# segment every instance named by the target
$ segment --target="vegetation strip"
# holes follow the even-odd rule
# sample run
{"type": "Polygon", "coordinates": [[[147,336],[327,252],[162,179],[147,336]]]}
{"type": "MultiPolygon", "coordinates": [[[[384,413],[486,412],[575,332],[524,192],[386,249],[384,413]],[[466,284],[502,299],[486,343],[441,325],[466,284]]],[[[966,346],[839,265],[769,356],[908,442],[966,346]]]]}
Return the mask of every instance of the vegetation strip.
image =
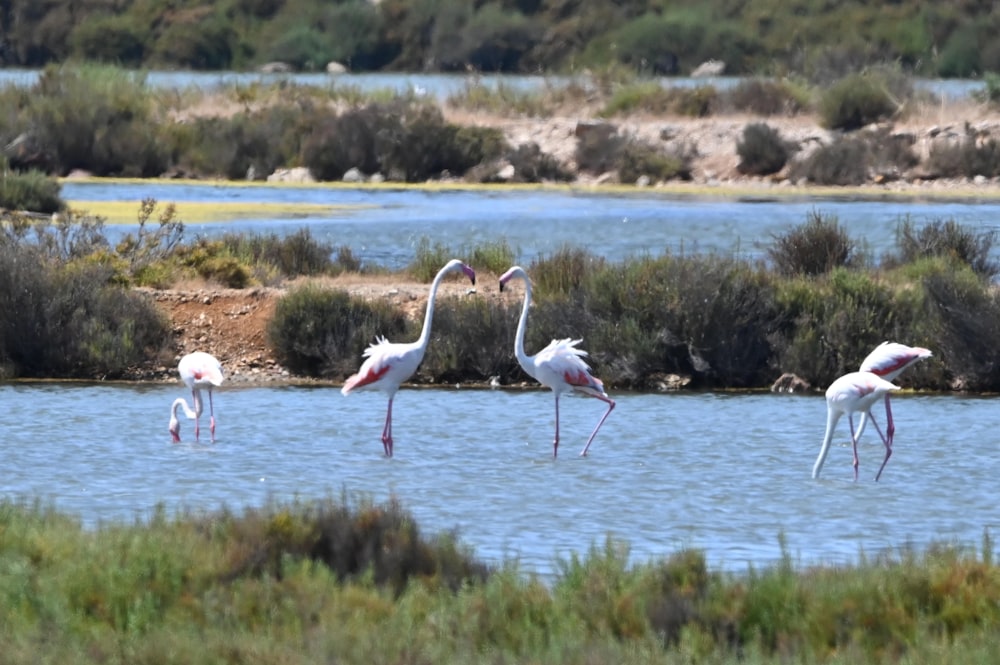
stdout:
{"type": "MultiPolygon", "coordinates": [[[[241,219],[299,219],[305,217],[319,217],[346,213],[370,207],[362,204],[355,205],[307,204],[239,201],[241,202],[180,202],[176,204],[177,215],[190,223],[225,222],[241,219]]],[[[109,224],[133,224],[137,222],[136,212],[140,205],[140,201],[119,200],[115,201],[89,200],[69,200],[68,207],[87,215],[100,216],[109,224]]]]}

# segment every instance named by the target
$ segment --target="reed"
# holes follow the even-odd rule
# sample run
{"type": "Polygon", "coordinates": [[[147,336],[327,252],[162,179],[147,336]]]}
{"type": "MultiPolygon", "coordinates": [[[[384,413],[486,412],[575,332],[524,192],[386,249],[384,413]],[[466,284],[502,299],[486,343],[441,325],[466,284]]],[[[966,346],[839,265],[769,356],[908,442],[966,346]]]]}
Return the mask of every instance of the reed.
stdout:
{"type": "Polygon", "coordinates": [[[610,539],[559,559],[556,573],[546,580],[522,571],[514,561],[485,565],[452,535],[424,534],[397,500],[380,503],[344,496],[243,509],[169,515],[162,507],[131,523],[106,523],[91,528],[41,502],[0,501],[0,564],[5,572],[0,583],[0,631],[6,663],[67,662],[71,663],[264,662],[392,662],[675,663],[838,663],[989,662],[996,646],[992,628],[1000,618],[1000,575],[988,534],[979,549],[932,545],[925,551],[895,550],[872,557],[861,553],[856,564],[802,568],[788,552],[774,565],[728,573],[712,570],[698,551],[684,550],[645,562],[632,562],[626,541],[610,539]]]}

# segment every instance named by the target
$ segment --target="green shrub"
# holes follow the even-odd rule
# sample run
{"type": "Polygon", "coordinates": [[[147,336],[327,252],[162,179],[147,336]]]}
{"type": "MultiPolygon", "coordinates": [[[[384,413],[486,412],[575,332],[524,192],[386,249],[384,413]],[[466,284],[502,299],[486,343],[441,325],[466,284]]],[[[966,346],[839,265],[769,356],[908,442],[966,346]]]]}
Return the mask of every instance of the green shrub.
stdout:
{"type": "Polygon", "coordinates": [[[615,169],[618,163],[622,151],[626,143],[626,139],[618,134],[617,129],[614,125],[603,123],[583,127],[577,131],[577,143],[575,151],[575,160],[579,169],[593,173],[599,174],[615,169]]]}
{"type": "Polygon", "coordinates": [[[896,307],[890,287],[872,275],[837,266],[826,277],[794,279],[778,283],[776,298],[785,326],[783,332],[775,338],[775,358],[782,371],[795,373],[813,385],[825,386],[842,374],[856,370],[865,356],[885,339],[886,331],[911,329],[914,313],[896,307]]]}
{"type": "Polygon", "coordinates": [[[831,143],[818,148],[802,161],[793,163],[789,171],[790,179],[797,180],[804,178],[817,185],[849,186],[862,184],[868,181],[871,158],[871,149],[867,141],[859,137],[838,137],[831,143]]]}
{"type": "Polygon", "coordinates": [[[537,183],[546,181],[559,182],[569,182],[575,179],[575,174],[550,154],[542,152],[537,143],[532,143],[519,145],[516,149],[508,153],[507,158],[515,170],[514,181],[519,182],[537,183]]]}
{"type": "Polygon", "coordinates": [[[13,376],[34,377],[123,378],[129,370],[147,361],[167,346],[170,336],[169,326],[154,304],[142,296],[110,283],[112,270],[87,260],[61,264],[40,260],[40,247],[10,242],[9,238],[0,244],[0,312],[18,312],[18,316],[6,317],[0,322],[0,367],[13,376]]]}
{"type": "Polygon", "coordinates": [[[931,146],[927,162],[928,170],[939,177],[952,178],[971,178],[976,176],[993,177],[1000,175],[1000,143],[992,138],[982,141],[976,135],[973,130],[968,129],[965,137],[956,141],[936,141],[931,146]]]}
{"type": "Polygon", "coordinates": [[[930,320],[935,348],[941,350],[940,356],[947,367],[950,378],[949,387],[953,389],[992,392],[1000,389],[1000,347],[994,342],[1000,334],[1000,300],[995,289],[967,267],[952,265],[948,269],[932,272],[923,278],[922,285],[927,305],[926,315],[930,320]]]}
{"type": "Polygon", "coordinates": [[[737,168],[740,173],[754,175],[769,175],[780,171],[788,161],[790,150],[789,146],[781,137],[779,131],[764,123],[751,123],[744,127],[742,138],[737,144],[737,153],[741,159],[737,168]]]}
{"type": "Polygon", "coordinates": [[[785,82],[754,78],[740,82],[725,93],[723,102],[738,111],[764,116],[785,116],[794,115],[804,111],[808,104],[807,94],[800,91],[785,82]]]}
{"type": "Polygon", "coordinates": [[[432,383],[456,383],[471,380],[484,382],[495,376],[507,384],[517,379],[521,372],[512,352],[520,305],[508,306],[494,299],[472,297],[468,298],[439,298],[434,317],[433,338],[419,371],[421,378],[432,383]]]}
{"type": "Polygon", "coordinates": [[[241,262],[253,266],[274,267],[284,278],[290,278],[323,274],[332,274],[336,271],[332,259],[333,247],[318,241],[314,238],[308,228],[304,227],[293,233],[282,237],[274,233],[266,234],[228,233],[219,238],[230,254],[239,258],[241,262]]]}
{"type": "Polygon", "coordinates": [[[826,128],[850,131],[858,129],[870,124],[888,119],[898,112],[899,108],[889,91],[885,80],[880,76],[861,74],[853,74],[839,80],[823,93],[818,102],[821,125],[826,128]]]}
{"type": "Polygon", "coordinates": [[[52,170],[67,173],[74,169],[83,169],[99,176],[157,177],[167,169],[170,155],[155,131],[154,97],[149,94],[141,75],[107,67],[86,66],[82,67],[46,68],[33,89],[30,103],[24,110],[33,120],[33,137],[50,157],[52,170]]]}
{"type": "Polygon", "coordinates": [[[60,196],[61,186],[58,181],[37,170],[32,170],[25,172],[8,171],[5,164],[0,159],[0,208],[12,210],[49,214],[64,211],[67,203],[60,196]]]}
{"type": "Polygon", "coordinates": [[[825,274],[838,267],[851,265],[857,261],[856,246],[835,216],[823,214],[814,210],[808,214],[806,223],[774,237],[772,246],[768,248],[767,254],[779,274],[791,277],[800,275],[811,276],[825,274]]]}
{"type": "Polygon", "coordinates": [[[82,60],[97,61],[129,68],[137,68],[141,66],[145,57],[145,47],[150,37],[150,28],[128,14],[104,15],[93,14],[83,19],[72,31],[72,40],[73,52],[82,60]]]}
{"type": "Polygon", "coordinates": [[[997,231],[991,229],[975,232],[952,219],[946,220],[935,220],[919,227],[907,215],[897,223],[896,234],[896,244],[898,255],[892,258],[892,263],[896,265],[911,263],[930,257],[942,257],[969,267],[973,272],[988,281],[1000,274],[1000,263],[992,257],[994,244],[997,238],[997,231]]]}
{"type": "Polygon", "coordinates": [[[280,362],[291,371],[302,375],[343,379],[355,372],[360,365],[364,349],[380,335],[395,340],[408,337],[415,337],[405,316],[398,308],[385,301],[367,301],[349,296],[346,292],[308,285],[292,290],[277,303],[273,317],[268,326],[268,339],[280,362]]]}
{"type": "Polygon", "coordinates": [[[665,153],[647,144],[637,141],[627,141],[623,147],[620,154],[618,172],[620,182],[635,183],[641,176],[645,176],[655,183],[675,179],[690,180],[692,171],[690,163],[683,155],[665,153]]]}
{"type": "Polygon", "coordinates": [[[159,33],[151,49],[150,63],[168,69],[223,70],[230,69],[235,53],[238,49],[236,29],[222,12],[210,6],[202,6],[186,11],[179,11],[170,16],[159,33]]]}

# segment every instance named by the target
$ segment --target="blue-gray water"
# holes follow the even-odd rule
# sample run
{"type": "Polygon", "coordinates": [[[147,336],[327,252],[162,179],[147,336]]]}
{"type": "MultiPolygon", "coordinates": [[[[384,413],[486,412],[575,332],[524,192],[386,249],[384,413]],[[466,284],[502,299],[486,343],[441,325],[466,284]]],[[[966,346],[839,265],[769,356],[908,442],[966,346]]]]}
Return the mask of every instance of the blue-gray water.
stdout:
{"type": "MultiPolygon", "coordinates": [[[[226,87],[289,82],[299,85],[324,88],[355,89],[365,93],[387,90],[402,94],[409,93],[424,94],[441,99],[457,94],[474,85],[494,89],[501,87],[522,91],[542,90],[547,86],[559,87],[572,81],[574,77],[533,75],[404,73],[354,73],[335,75],[324,73],[294,73],[159,71],[150,71],[145,74],[146,83],[153,88],[174,89],[191,88],[210,91],[226,87]]],[[[963,79],[914,79],[914,88],[930,92],[946,99],[964,99],[986,87],[983,81],[963,79]]],[[[698,78],[680,77],[663,77],[657,79],[663,87],[689,87],[710,85],[723,89],[736,85],[744,79],[737,77],[698,78]]],[[[6,68],[0,70],[0,85],[30,86],[36,83],[41,70],[6,68]]],[[[590,77],[576,77],[576,81],[587,84],[590,77]]]]}
{"type": "Polygon", "coordinates": [[[172,444],[166,429],[170,402],[185,393],[182,386],[47,384],[0,385],[0,480],[5,498],[45,499],[89,524],[148,517],[155,507],[201,511],[348,495],[381,500],[395,494],[428,534],[455,529],[483,560],[518,558],[525,569],[551,575],[557,559],[602,543],[608,534],[627,541],[636,562],[662,557],[687,546],[704,550],[712,567],[741,571],[749,564],[766,565],[780,557],[780,535],[799,564],[857,561],[860,554],[943,541],[978,547],[985,531],[998,529],[996,480],[1000,473],[1000,448],[993,434],[1000,425],[996,399],[940,396],[895,397],[896,449],[879,483],[873,481],[884,449],[871,427],[860,445],[861,479],[854,483],[845,421],[818,482],[809,476],[826,425],[823,396],[707,394],[623,394],[585,459],[577,454],[604,407],[597,399],[563,398],[561,412],[563,442],[558,460],[551,459],[553,400],[550,392],[458,389],[402,389],[394,407],[395,458],[384,459],[379,439],[387,401],[381,393],[356,393],[344,398],[336,388],[233,388],[216,392],[217,443],[194,443],[190,421],[182,422],[182,444],[172,444]]]}
{"type": "MultiPolygon", "coordinates": [[[[1000,199],[917,200],[826,198],[756,199],[674,196],[643,189],[629,194],[552,190],[499,189],[486,191],[256,186],[252,187],[146,182],[132,184],[64,182],[61,196],[72,201],[132,200],[137,203],[148,196],[162,203],[175,202],[183,219],[183,202],[300,203],[350,206],[324,215],[278,219],[266,216],[221,223],[188,224],[188,234],[210,236],[232,231],[285,234],[307,226],[315,237],[334,246],[347,245],[361,261],[398,270],[411,262],[422,239],[457,250],[503,239],[516,251],[519,263],[550,254],[567,245],[583,248],[613,261],[644,254],[715,252],[757,258],[764,257],[775,236],[804,223],[811,211],[833,216],[874,260],[894,248],[898,222],[909,217],[917,226],[936,220],[953,219],[975,230],[995,230],[1000,216],[1000,199]]],[[[131,226],[108,227],[111,234],[133,231],[131,226]]]]}

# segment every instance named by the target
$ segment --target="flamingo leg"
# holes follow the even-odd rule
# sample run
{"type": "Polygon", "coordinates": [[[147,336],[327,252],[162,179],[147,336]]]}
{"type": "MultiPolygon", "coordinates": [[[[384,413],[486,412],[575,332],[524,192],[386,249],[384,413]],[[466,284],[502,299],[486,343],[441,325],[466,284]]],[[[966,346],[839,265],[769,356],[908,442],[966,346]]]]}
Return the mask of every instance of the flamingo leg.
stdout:
{"type": "Polygon", "coordinates": [[[859,461],[857,450],[857,444],[858,436],[856,436],[853,421],[853,414],[848,413],[848,416],[853,448],[853,464],[855,480],[856,482],[858,477],[859,461]]]}
{"type": "Polygon", "coordinates": [[[208,392],[209,396],[210,408],[210,426],[211,440],[214,444],[215,440],[215,429],[216,425],[214,417],[214,409],[212,396],[212,392],[210,389],[208,392]]]}
{"type": "Polygon", "coordinates": [[[886,449],[886,453],[882,464],[875,478],[876,482],[878,481],[892,453],[892,447],[891,436],[887,438],[878,426],[876,421],[872,418],[872,422],[880,436],[886,449]]]}
{"type": "Polygon", "coordinates": [[[580,454],[582,456],[586,456],[591,443],[602,425],[616,405],[615,401],[601,396],[596,396],[600,399],[608,404],[608,408],[599,422],[591,434],[584,448],[580,454]]]}
{"type": "Polygon", "coordinates": [[[200,395],[196,389],[192,393],[192,398],[195,414],[195,433],[196,443],[199,439],[200,431],[200,414],[202,410],[202,406],[200,398],[200,395]]]}
{"type": "Polygon", "coordinates": [[[553,458],[557,458],[557,453],[559,441],[559,394],[557,391],[555,394],[555,433],[553,447],[553,458]]]}
{"type": "Polygon", "coordinates": [[[388,401],[387,413],[383,431],[382,438],[385,454],[388,457],[392,457],[393,453],[393,442],[391,430],[392,428],[392,413],[393,397],[390,397],[388,401]]]}
{"type": "Polygon", "coordinates": [[[888,392],[885,397],[885,404],[887,421],[886,436],[888,441],[887,445],[891,448],[893,440],[895,429],[891,411],[890,398],[888,392]]]}

